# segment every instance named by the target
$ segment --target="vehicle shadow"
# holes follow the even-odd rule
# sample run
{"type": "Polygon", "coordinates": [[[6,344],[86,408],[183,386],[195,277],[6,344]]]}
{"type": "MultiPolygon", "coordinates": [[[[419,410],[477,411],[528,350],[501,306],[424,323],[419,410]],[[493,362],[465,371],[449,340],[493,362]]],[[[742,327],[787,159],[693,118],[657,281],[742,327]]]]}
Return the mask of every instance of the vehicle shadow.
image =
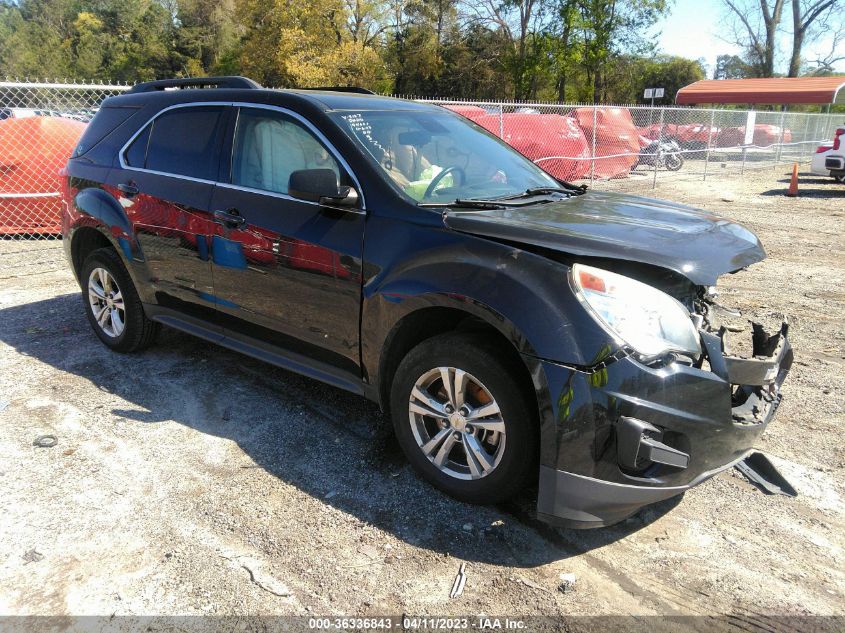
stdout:
{"type": "MultiPolygon", "coordinates": [[[[845,185],[837,183],[833,186],[823,188],[819,187],[807,187],[808,182],[799,181],[798,196],[801,197],[825,199],[840,199],[845,198],[845,185]]],[[[771,189],[760,193],[761,196],[775,197],[780,196],[782,197],[786,195],[787,185],[782,188],[771,189]]]]}
{"type": "MultiPolygon", "coordinates": [[[[116,395],[128,404],[110,412],[117,421],[151,425],[171,420],[208,434],[234,441],[254,463],[246,467],[258,467],[332,506],[391,533],[410,544],[469,560],[509,566],[531,567],[581,554],[624,538],[652,522],[677,505],[679,497],[650,507],[619,525],[604,529],[583,531],[553,528],[533,518],[536,491],[528,491],[516,500],[496,507],[482,507],[461,503],[437,491],[414,475],[393,439],[386,417],[370,401],[165,328],[156,346],[136,356],[113,353],[96,339],[83,313],[79,292],[0,310],[0,339],[19,353],[89,381],[93,387],[116,395]]],[[[52,394],[69,402],[92,402],[89,396],[71,391],[52,394]]]]}

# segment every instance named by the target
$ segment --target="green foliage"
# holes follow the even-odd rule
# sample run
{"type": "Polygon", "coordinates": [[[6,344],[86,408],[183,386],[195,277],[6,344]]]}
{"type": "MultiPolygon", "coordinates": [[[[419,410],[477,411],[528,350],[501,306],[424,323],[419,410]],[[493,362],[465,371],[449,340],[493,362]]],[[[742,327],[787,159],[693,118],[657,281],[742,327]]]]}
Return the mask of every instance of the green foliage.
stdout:
{"type": "Polygon", "coordinates": [[[747,78],[756,76],[755,70],[751,64],[739,56],[726,54],[717,56],[716,67],[714,71],[714,79],[730,79],[747,78]]]}
{"type": "Polygon", "coordinates": [[[495,99],[635,101],[646,85],[663,85],[670,102],[677,88],[702,76],[699,63],[679,58],[654,57],[652,42],[642,36],[668,11],[668,0],[359,0],[149,0],[0,0],[0,75],[141,81],[155,78],[212,74],[245,74],[268,86],[359,85],[380,91],[413,95],[495,99]]]}

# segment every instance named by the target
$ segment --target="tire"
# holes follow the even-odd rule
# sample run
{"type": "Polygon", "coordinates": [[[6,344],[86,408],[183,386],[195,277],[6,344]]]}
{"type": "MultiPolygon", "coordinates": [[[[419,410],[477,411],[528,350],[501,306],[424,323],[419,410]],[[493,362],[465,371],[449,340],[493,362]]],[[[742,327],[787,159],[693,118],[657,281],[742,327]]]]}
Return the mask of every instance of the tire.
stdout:
{"type": "Polygon", "coordinates": [[[838,175],[834,176],[835,181],[841,184],[845,184],[845,175],[838,175]]]}
{"type": "Polygon", "coordinates": [[[676,171],[680,170],[684,163],[683,158],[679,155],[667,155],[665,158],[665,165],[668,171],[676,171]]]}
{"type": "Polygon", "coordinates": [[[82,288],[82,299],[86,315],[96,335],[106,346],[115,351],[123,353],[137,352],[152,344],[160,328],[159,324],[147,319],[142,304],[129,274],[118,254],[112,248],[101,248],[91,253],[84,262],[81,270],[80,281],[82,288]],[[95,310],[104,310],[99,312],[95,314],[95,310]]]}
{"type": "Polygon", "coordinates": [[[394,377],[391,392],[391,416],[398,441],[414,470],[437,488],[459,500],[481,504],[497,503],[511,497],[537,477],[538,425],[535,405],[531,404],[530,397],[513,378],[516,372],[510,363],[481,337],[457,333],[448,333],[428,339],[410,351],[400,364],[394,377]],[[446,398],[442,368],[446,368],[451,386],[463,383],[465,404],[473,407],[470,415],[449,418],[447,402],[460,404],[460,399],[446,398]],[[425,396],[429,404],[414,394],[415,388],[425,396]],[[427,444],[434,447],[427,456],[422,447],[427,444]],[[486,464],[475,457],[481,449],[486,464]],[[437,415],[422,414],[433,410],[437,415]],[[441,467],[433,462],[440,458],[441,467]],[[491,414],[498,407],[499,415],[491,414]]]}

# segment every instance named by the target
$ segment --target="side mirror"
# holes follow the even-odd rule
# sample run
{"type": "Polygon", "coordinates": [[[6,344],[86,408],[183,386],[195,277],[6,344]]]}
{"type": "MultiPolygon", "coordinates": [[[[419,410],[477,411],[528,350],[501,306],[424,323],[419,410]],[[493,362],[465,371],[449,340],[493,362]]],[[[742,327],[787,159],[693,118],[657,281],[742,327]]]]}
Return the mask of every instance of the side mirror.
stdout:
{"type": "Polygon", "coordinates": [[[292,172],[289,178],[288,191],[289,195],[296,198],[317,203],[328,206],[337,206],[352,207],[358,204],[358,195],[354,188],[346,186],[338,187],[337,182],[337,177],[334,171],[330,169],[307,169],[292,172]]]}

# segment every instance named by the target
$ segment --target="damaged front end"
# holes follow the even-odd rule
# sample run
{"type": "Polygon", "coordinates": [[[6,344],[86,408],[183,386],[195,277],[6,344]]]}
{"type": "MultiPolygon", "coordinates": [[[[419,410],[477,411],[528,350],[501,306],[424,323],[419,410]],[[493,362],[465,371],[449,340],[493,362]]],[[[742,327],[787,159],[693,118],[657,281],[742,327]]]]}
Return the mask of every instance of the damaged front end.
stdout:
{"type": "Polygon", "coordinates": [[[700,339],[700,352],[674,352],[647,359],[632,351],[613,353],[598,367],[564,367],[549,362],[545,368],[551,381],[564,383],[568,394],[565,408],[558,407],[557,453],[555,466],[541,466],[538,514],[549,522],[577,528],[611,525],[629,516],[644,506],[679,494],[747,457],[780,405],[780,390],[793,361],[786,320],[769,332],[762,323],[742,321],[742,316],[717,305],[714,294],[703,286],[690,286],[687,296],[674,295],[688,309],[700,339]]]}
{"type": "Polygon", "coordinates": [[[750,358],[732,354],[728,341],[730,332],[724,324],[716,331],[700,331],[706,353],[706,359],[712,372],[732,385],[732,420],[739,424],[765,424],[774,414],[781,400],[780,388],[791,367],[793,354],[788,338],[788,323],[785,319],[776,333],[770,335],[761,323],[751,322],[752,333],[750,358]]]}

